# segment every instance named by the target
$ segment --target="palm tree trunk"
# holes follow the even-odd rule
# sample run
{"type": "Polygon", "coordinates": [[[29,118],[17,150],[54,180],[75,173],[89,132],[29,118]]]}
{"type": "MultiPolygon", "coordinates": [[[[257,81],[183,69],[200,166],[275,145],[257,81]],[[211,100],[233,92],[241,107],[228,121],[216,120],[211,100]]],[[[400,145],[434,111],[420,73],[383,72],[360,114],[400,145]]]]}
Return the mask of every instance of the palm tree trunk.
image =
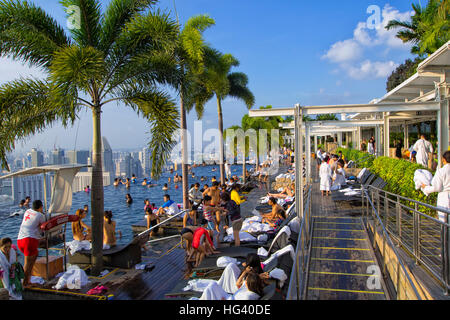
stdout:
{"type": "Polygon", "coordinates": [[[188,175],[187,142],[187,136],[186,138],[187,131],[186,110],[184,107],[184,103],[182,89],[180,89],[180,115],[181,119],[180,120],[181,132],[182,154],[182,179],[183,201],[183,209],[189,208],[189,206],[188,175]]]}
{"type": "Polygon", "coordinates": [[[223,130],[223,119],[221,101],[220,97],[216,95],[217,99],[218,115],[218,123],[220,135],[219,139],[220,141],[219,160],[220,174],[221,184],[224,184],[225,179],[224,168],[224,151],[223,130]]]}
{"type": "Polygon", "coordinates": [[[103,231],[104,199],[103,180],[102,157],[101,150],[102,152],[101,127],[101,107],[96,107],[93,111],[93,135],[92,158],[92,175],[91,198],[92,246],[91,262],[92,266],[91,272],[94,277],[100,274],[103,268],[103,231]]]}

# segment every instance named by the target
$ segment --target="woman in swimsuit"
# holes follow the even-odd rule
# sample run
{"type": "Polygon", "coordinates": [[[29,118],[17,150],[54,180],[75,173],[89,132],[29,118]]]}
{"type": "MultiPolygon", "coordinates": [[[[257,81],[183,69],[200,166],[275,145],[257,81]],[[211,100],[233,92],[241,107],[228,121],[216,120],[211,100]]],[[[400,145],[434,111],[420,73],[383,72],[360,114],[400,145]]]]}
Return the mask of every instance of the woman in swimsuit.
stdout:
{"type": "Polygon", "coordinates": [[[72,222],[72,231],[74,240],[82,241],[87,240],[91,240],[91,228],[82,221],[86,216],[86,212],[82,209],[77,209],[76,214],[79,218],[80,219],[76,222],[72,222]]]}

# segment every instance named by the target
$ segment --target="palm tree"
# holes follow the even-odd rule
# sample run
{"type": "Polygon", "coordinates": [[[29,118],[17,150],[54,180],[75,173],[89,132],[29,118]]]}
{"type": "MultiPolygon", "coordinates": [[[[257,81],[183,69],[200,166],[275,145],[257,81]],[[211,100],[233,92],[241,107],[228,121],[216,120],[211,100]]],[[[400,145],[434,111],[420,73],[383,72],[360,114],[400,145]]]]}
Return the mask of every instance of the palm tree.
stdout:
{"type": "Polygon", "coordinates": [[[61,121],[66,126],[73,124],[82,108],[91,109],[93,122],[92,169],[92,190],[91,195],[92,217],[92,273],[99,274],[102,268],[103,222],[104,195],[103,191],[101,149],[101,113],[106,104],[112,102],[123,103],[148,121],[152,138],[150,144],[153,176],[158,177],[173,146],[172,135],[178,127],[178,114],[175,104],[165,92],[158,88],[157,84],[169,84],[179,82],[173,53],[177,37],[177,23],[159,11],[151,12],[150,7],[157,1],[151,0],[112,0],[102,13],[100,0],[61,0],[62,5],[67,9],[75,5],[80,11],[80,24],[70,31],[70,36],[65,33],[63,28],[42,9],[26,1],[12,0],[1,0],[0,5],[0,54],[39,68],[45,73],[47,79],[41,80],[31,78],[12,81],[0,87],[0,111],[1,115],[0,142],[0,159],[3,167],[7,167],[6,153],[13,150],[16,140],[25,138],[61,121]]]}
{"type": "Polygon", "coordinates": [[[397,37],[405,43],[409,42],[414,43],[411,52],[420,56],[431,54],[444,44],[450,39],[450,21],[449,17],[450,7],[450,0],[430,0],[425,8],[418,4],[412,4],[414,14],[411,18],[411,21],[405,21],[393,20],[388,23],[386,27],[388,30],[400,28],[401,30],[397,33],[397,37]]]}
{"type": "Polygon", "coordinates": [[[218,116],[218,125],[220,134],[219,161],[220,168],[221,184],[225,182],[224,165],[223,116],[222,109],[222,101],[228,97],[236,98],[243,101],[249,110],[254,104],[255,100],[254,96],[248,87],[248,78],[244,73],[236,72],[231,72],[232,67],[239,66],[239,61],[230,54],[223,54],[214,49],[208,48],[205,52],[205,70],[199,77],[197,83],[197,87],[203,102],[210,100],[214,96],[216,96],[218,116]]]}
{"type": "Polygon", "coordinates": [[[195,95],[197,92],[190,89],[194,79],[203,69],[204,52],[206,47],[202,34],[206,29],[215,24],[215,21],[207,15],[198,15],[189,19],[184,26],[183,30],[179,30],[178,41],[178,46],[176,50],[177,62],[181,73],[180,82],[177,87],[180,97],[180,108],[181,122],[180,120],[182,151],[182,172],[183,208],[189,208],[188,181],[187,146],[186,135],[187,128],[186,117],[186,111],[191,111],[195,106],[198,116],[201,118],[203,105],[201,97],[195,95]]]}

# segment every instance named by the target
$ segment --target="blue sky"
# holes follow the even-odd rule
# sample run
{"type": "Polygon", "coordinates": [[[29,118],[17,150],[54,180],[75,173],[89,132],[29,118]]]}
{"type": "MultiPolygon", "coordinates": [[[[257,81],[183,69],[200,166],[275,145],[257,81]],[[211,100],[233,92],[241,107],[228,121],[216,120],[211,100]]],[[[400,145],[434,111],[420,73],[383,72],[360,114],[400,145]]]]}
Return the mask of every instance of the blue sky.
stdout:
{"type": "MultiPolygon", "coordinates": [[[[242,64],[234,70],[246,73],[250,81],[249,86],[256,98],[256,107],[270,105],[277,107],[292,106],[297,103],[305,105],[356,103],[366,103],[385,94],[386,78],[396,66],[411,57],[409,45],[404,45],[394,37],[395,33],[386,31],[381,25],[393,18],[408,19],[411,13],[411,0],[378,1],[374,0],[315,1],[284,0],[280,1],[256,0],[175,0],[178,13],[182,23],[192,16],[198,14],[208,14],[217,21],[215,26],[205,32],[205,38],[212,46],[225,53],[232,53],[242,64]],[[374,30],[366,22],[375,12],[367,13],[367,8],[374,5],[379,7],[380,27],[374,30]]],[[[142,148],[149,139],[147,123],[127,108],[112,104],[105,107],[102,124],[103,135],[107,137],[112,148],[142,148]]],[[[68,149],[74,148],[76,139],[76,149],[89,149],[92,142],[92,122],[90,114],[87,110],[81,114],[81,118],[73,128],[64,129],[60,126],[55,126],[38,135],[17,144],[16,151],[21,152],[36,147],[46,150],[57,146],[68,149]]],[[[40,75],[39,70],[33,70],[2,58],[0,65],[0,83],[12,80],[20,75],[40,75]]],[[[225,128],[240,123],[241,118],[247,111],[243,103],[236,100],[228,99],[223,103],[225,128]]],[[[57,0],[34,0],[64,26],[66,26],[65,15],[57,0]]],[[[214,100],[208,103],[203,123],[204,129],[217,127],[217,110],[214,100]]],[[[158,8],[174,12],[174,0],[163,0],[158,3],[158,8]]],[[[191,127],[196,117],[192,113],[187,124],[191,127]]]]}

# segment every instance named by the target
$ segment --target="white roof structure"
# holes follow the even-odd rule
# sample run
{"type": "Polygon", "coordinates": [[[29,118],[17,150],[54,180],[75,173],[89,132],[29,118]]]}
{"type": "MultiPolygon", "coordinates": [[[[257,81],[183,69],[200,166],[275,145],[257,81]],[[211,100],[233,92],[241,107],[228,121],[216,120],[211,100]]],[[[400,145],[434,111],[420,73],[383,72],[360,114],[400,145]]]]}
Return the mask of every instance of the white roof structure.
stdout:
{"type": "MultiPolygon", "coordinates": [[[[417,73],[379,99],[374,99],[369,103],[363,104],[316,106],[302,106],[298,104],[294,107],[289,108],[249,110],[249,117],[294,116],[295,142],[296,159],[303,159],[303,136],[305,135],[306,150],[310,150],[310,137],[317,132],[336,132],[346,127],[348,132],[356,128],[360,133],[361,127],[371,126],[376,128],[376,140],[379,145],[376,150],[382,150],[385,155],[389,155],[390,125],[402,125],[407,129],[407,124],[411,124],[426,121],[437,121],[438,151],[439,167],[442,153],[449,149],[449,120],[450,114],[449,110],[450,86],[450,41],[443,46],[421,63],[418,67],[417,73]],[[345,113],[350,120],[342,121],[310,122],[303,123],[303,116],[312,115],[328,114],[331,113],[345,113]],[[373,123],[369,123],[372,119],[373,123]]],[[[296,193],[300,195],[296,204],[302,213],[302,189],[303,180],[297,173],[296,178],[296,193]]],[[[307,166],[309,172],[311,152],[306,152],[307,166]]],[[[362,137],[358,134],[358,141],[362,137]]]]}

